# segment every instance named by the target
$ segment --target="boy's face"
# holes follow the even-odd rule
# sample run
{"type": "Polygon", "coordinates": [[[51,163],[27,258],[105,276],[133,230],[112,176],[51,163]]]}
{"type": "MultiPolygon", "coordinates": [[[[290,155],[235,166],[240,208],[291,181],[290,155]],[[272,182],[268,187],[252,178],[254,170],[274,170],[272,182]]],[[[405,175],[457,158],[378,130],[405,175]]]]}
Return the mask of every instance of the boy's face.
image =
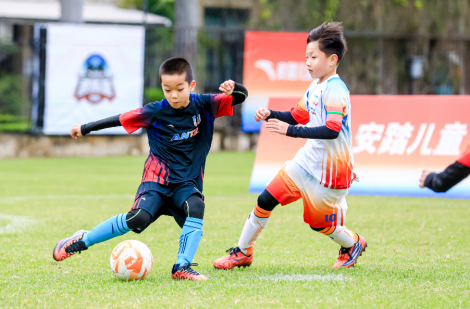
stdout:
{"type": "Polygon", "coordinates": [[[190,85],[186,80],[186,73],[182,74],[178,74],[168,75],[164,74],[161,76],[162,86],[164,93],[166,99],[172,108],[181,109],[187,107],[189,104],[189,97],[191,92],[195,90],[196,82],[193,80],[190,85]]]}
{"type": "Polygon", "coordinates": [[[319,45],[317,41],[313,41],[308,44],[306,50],[306,58],[307,56],[306,65],[308,70],[312,78],[317,79],[331,74],[336,68],[338,58],[336,54],[328,56],[323,52],[320,49],[319,45]]]}

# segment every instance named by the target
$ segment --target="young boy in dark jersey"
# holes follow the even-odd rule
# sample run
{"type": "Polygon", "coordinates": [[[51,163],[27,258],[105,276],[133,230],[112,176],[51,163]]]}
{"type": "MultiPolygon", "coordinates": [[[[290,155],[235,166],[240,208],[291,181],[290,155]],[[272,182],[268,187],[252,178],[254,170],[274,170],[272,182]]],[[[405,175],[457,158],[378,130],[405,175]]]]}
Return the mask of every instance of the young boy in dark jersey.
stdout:
{"type": "Polygon", "coordinates": [[[53,252],[54,259],[60,261],[88,248],[93,245],[127,233],[131,230],[139,234],[162,215],[172,216],[182,229],[177,260],[171,271],[172,279],[209,280],[191,268],[194,257],[203,233],[202,227],[205,206],[202,193],[205,162],[211,146],[215,118],[233,115],[233,105],[242,103],[248,95],[246,88],[230,80],[223,82],[219,89],[223,94],[191,94],[197,84],[193,79],[191,65],[184,58],[170,58],[161,65],[159,72],[165,99],[144,106],[135,110],[84,125],[75,125],[71,131],[71,136],[76,139],[94,131],[122,125],[129,134],[141,128],[146,128],[150,146],[150,153],[145,165],[141,182],[136,195],[134,205],[128,213],[118,214],[89,231],[81,230],[69,237],[58,241],[53,252]]]}

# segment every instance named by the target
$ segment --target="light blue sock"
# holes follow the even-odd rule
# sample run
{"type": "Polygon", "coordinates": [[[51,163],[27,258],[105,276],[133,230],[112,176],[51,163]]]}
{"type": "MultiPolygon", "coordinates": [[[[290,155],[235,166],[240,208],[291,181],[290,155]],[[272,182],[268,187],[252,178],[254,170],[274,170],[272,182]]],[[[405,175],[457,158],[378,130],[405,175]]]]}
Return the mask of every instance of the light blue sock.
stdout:
{"type": "Polygon", "coordinates": [[[177,255],[176,269],[180,265],[186,264],[186,263],[190,264],[192,263],[203,233],[202,226],[203,228],[203,220],[195,218],[188,217],[185,222],[180,236],[178,257],[177,255]]]}
{"type": "Polygon", "coordinates": [[[103,222],[91,230],[83,235],[82,241],[84,241],[87,247],[89,247],[95,244],[100,243],[113,238],[119,236],[123,235],[130,231],[127,225],[126,220],[127,213],[119,214],[103,222]]]}

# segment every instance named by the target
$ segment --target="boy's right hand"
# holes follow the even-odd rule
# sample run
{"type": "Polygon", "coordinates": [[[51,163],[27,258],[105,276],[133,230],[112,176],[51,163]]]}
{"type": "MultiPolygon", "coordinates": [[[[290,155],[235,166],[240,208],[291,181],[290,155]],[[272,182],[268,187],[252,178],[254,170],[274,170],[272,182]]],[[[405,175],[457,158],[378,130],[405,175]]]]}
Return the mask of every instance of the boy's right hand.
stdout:
{"type": "Polygon", "coordinates": [[[81,132],[81,125],[73,125],[75,126],[71,129],[70,134],[72,138],[77,139],[79,137],[83,137],[82,133],[81,132]]]}
{"type": "Polygon", "coordinates": [[[257,122],[259,122],[263,120],[267,120],[265,119],[270,116],[271,113],[269,109],[262,107],[258,109],[254,117],[257,122]]]}

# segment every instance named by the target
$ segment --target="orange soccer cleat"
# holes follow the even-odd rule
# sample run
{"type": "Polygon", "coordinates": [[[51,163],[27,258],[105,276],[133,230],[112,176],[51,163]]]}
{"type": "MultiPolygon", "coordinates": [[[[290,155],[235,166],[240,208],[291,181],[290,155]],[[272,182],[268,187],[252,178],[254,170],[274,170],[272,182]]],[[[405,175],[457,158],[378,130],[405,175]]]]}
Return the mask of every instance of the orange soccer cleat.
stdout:
{"type": "Polygon", "coordinates": [[[240,268],[241,267],[249,267],[252,263],[253,259],[253,255],[247,256],[241,251],[239,247],[233,248],[233,247],[225,251],[230,253],[225,256],[214,261],[213,264],[214,267],[220,269],[232,269],[236,267],[240,268]]]}
{"type": "Polygon", "coordinates": [[[83,251],[88,249],[83,241],[81,241],[84,233],[89,232],[85,230],[79,230],[69,237],[58,241],[55,246],[53,252],[53,258],[57,261],[61,261],[75,254],[75,253],[83,251]]]}
{"type": "Polygon", "coordinates": [[[367,242],[363,237],[358,234],[355,234],[358,236],[358,240],[351,248],[347,248],[341,247],[338,258],[333,266],[334,269],[353,267],[357,263],[357,259],[362,256],[362,252],[365,252],[367,247],[367,242]]]}
{"type": "Polygon", "coordinates": [[[197,281],[206,281],[209,279],[191,268],[191,266],[198,266],[198,264],[196,263],[192,263],[190,264],[184,264],[180,266],[176,270],[176,264],[172,266],[171,277],[173,279],[183,279],[197,281]]]}

